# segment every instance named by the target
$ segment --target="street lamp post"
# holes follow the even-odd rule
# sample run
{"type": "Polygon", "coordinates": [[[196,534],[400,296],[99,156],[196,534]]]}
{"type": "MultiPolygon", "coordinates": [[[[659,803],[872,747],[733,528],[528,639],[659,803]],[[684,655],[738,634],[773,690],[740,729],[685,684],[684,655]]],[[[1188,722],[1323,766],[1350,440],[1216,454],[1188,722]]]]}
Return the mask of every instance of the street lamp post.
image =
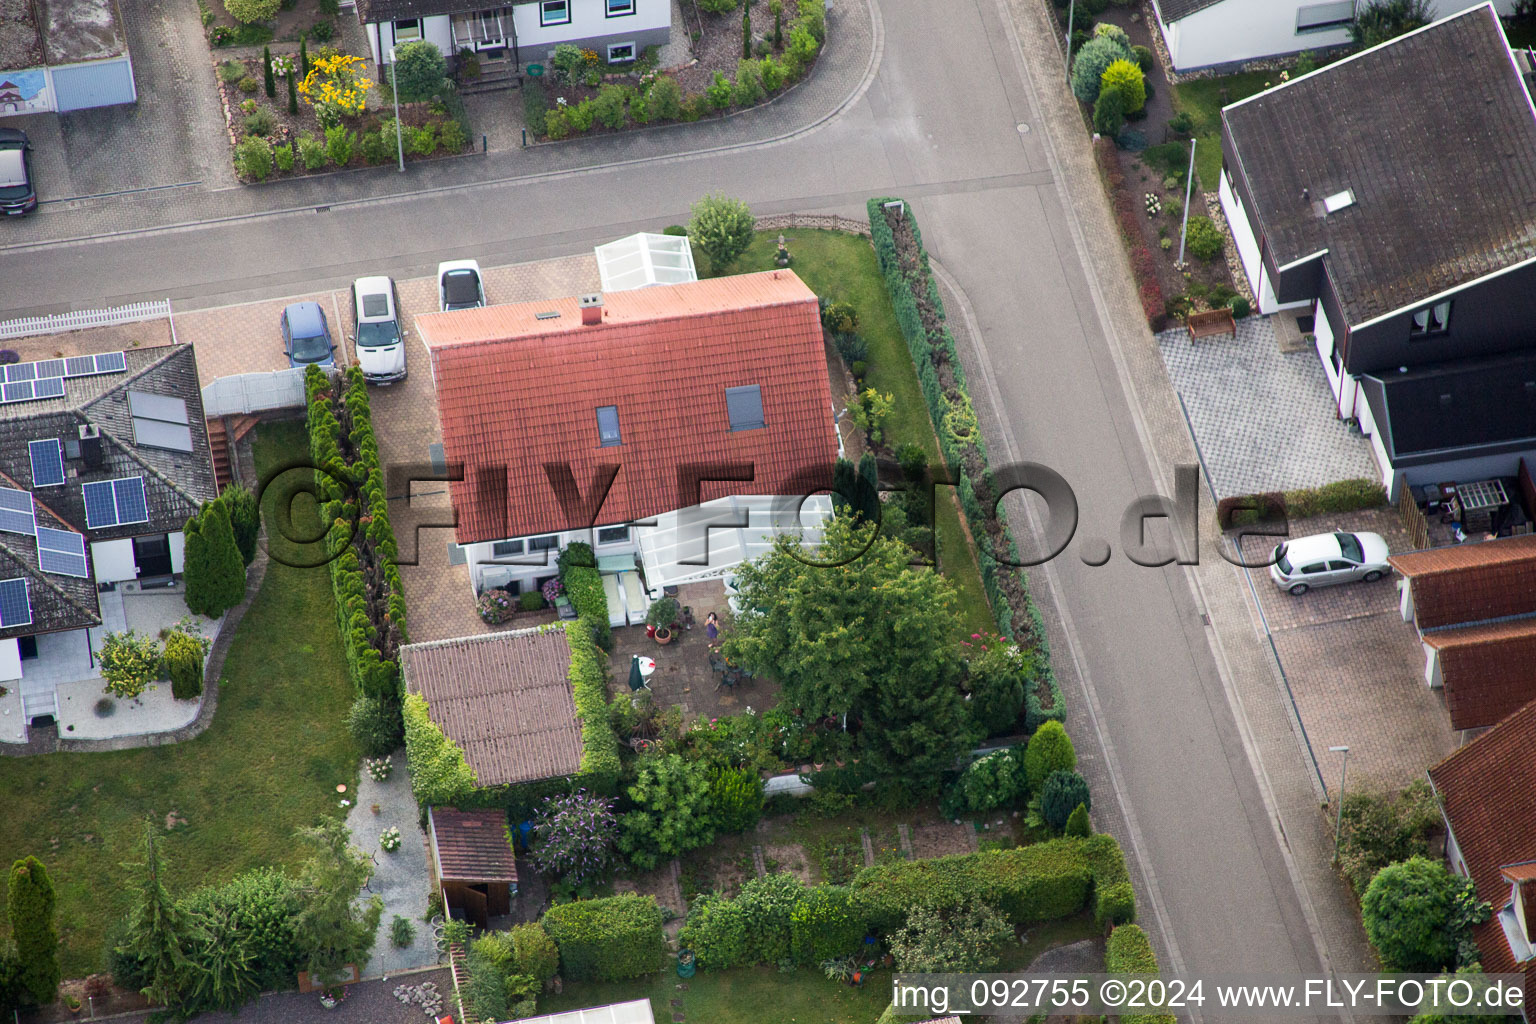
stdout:
{"type": "Polygon", "coordinates": [[[1331,746],[1328,751],[1343,754],[1341,773],[1341,779],[1337,797],[1338,805],[1336,812],[1335,839],[1333,863],[1337,865],[1342,817],[1343,802],[1347,777],[1347,756],[1350,748],[1346,745],[1331,746]]]}
{"type": "Polygon", "coordinates": [[[392,92],[394,104],[394,117],[396,126],[397,142],[398,170],[403,173],[405,169],[403,154],[403,134],[400,120],[397,77],[396,68],[395,48],[391,46],[390,55],[392,92]]]}
{"type": "Polygon", "coordinates": [[[1194,172],[1194,162],[1197,139],[1191,138],[1190,158],[1186,181],[1186,194],[1183,209],[1183,214],[1178,261],[1176,265],[1180,270],[1184,270],[1184,260],[1188,218],[1194,172]]]}
{"type": "Polygon", "coordinates": [[[1071,46],[1075,8],[1075,0],[1069,0],[1069,13],[1066,38],[1067,44],[1068,83],[1070,83],[1071,77],[1071,63],[1072,53],[1071,46]]]}

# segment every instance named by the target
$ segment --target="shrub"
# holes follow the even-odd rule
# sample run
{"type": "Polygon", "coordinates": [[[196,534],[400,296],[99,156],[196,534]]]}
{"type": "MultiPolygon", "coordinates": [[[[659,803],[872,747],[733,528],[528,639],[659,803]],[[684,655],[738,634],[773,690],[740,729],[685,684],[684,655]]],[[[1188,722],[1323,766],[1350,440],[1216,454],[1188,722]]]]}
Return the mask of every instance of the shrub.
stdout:
{"type": "MultiPolygon", "coordinates": [[[[1026,688],[1036,671],[1036,660],[1010,639],[995,635],[984,638],[978,635],[972,639],[981,647],[967,662],[967,687],[971,696],[967,708],[980,736],[1004,735],[1013,731],[1026,704],[1026,688]]],[[[918,448],[912,465],[903,457],[903,471],[909,479],[922,479],[927,454],[918,448]]]]}
{"type": "Polygon", "coordinates": [[[403,916],[395,915],[392,920],[390,933],[392,944],[399,948],[405,948],[411,945],[415,937],[415,927],[411,920],[403,916]]]}
{"type": "Polygon", "coordinates": [[[322,43],[330,41],[334,34],[334,25],[331,21],[321,20],[313,24],[308,31],[308,36],[322,43]]]}
{"type": "Polygon", "coordinates": [[[179,700],[192,699],[202,695],[204,687],[204,660],[207,648],[199,639],[179,630],[173,630],[165,637],[163,659],[171,680],[173,697],[179,700]]]}
{"type": "Polygon", "coordinates": [[[702,773],[702,767],[675,754],[645,757],[638,763],[635,782],[626,790],[633,809],[620,818],[619,846],[632,865],[643,870],[653,869],[666,859],[713,842],[714,830],[709,804],[709,785],[702,773]]]}
{"type": "Polygon", "coordinates": [[[1242,319],[1251,315],[1252,311],[1250,302],[1246,297],[1238,296],[1231,301],[1231,309],[1235,319],[1242,319]]]}
{"type": "Polygon", "coordinates": [[[688,225],[688,235],[694,247],[704,252],[710,261],[711,268],[717,273],[727,268],[748,249],[753,239],[756,225],[755,218],[745,202],[717,193],[706,195],[693,205],[691,219],[688,225]]]}
{"type": "Polygon", "coordinates": [[[662,230],[662,234],[677,237],[686,237],[687,233],[686,227],[679,225],[669,225],[662,230]]]}
{"type": "Polygon", "coordinates": [[[53,884],[45,867],[36,857],[29,856],[15,861],[9,875],[7,911],[19,969],[18,986],[28,1003],[45,1005],[54,1001],[62,977],[57,958],[58,940],[55,921],[56,898],[53,884]]]}
{"type": "Polygon", "coordinates": [[[558,948],[541,924],[536,921],[514,925],[508,932],[513,950],[512,965],[514,973],[529,976],[542,983],[552,978],[558,973],[560,965],[558,948]]]}
{"type": "Polygon", "coordinates": [[[243,62],[231,59],[223,61],[219,66],[218,73],[219,78],[227,84],[237,83],[248,75],[243,62]]]}
{"type": "Polygon", "coordinates": [[[859,951],[866,927],[853,902],[850,891],[845,886],[821,885],[803,890],[790,913],[791,956],[802,965],[818,963],[825,959],[850,956],[859,951]]]}
{"type": "Polygon", "coordinates": [[[1086,781],[1073,770],[1056,770],[1048,777],[1040,791],[1040,808],[1043,819],[1057,833],[1063,830],[1073,810],[1081,804],[1091,811],[1091,798],[1086,781]]]}
{"type": "Polygon", "coordinates": [[[1435,15],[1429,0],[1371,0],[1357,8],[1350,29],[1351,40],[1357,48],[1371,47],[1428,24],[1435,15]]]}
{"type": "Polygon", "coordinates": [[[834,344],[843,360],[852,368],[853,364],[866,361],[868,357],[868,342],[862,335],[855,333],[834,334],[834,344]]]}
{"type": "Polygon", "coordinates": [[[652,83],[647,93],[647,100],[654,119],[661,121],[678,121],[683,115],[683,94],[680,86],[674,78],[666,75],[660,75],[652,83]]]}
{"type": "Polygon", "coordinates": [[[785,85],[786,77],[785,69],[782,64],[770,55],[762,59],[759,66],[761,80],[766,93],[771,94],[776,92],[785,85]]]}
{"type": "Polygon", "coordinates": [[[463,152],[469,142],[468,134],[462,125],[456,120],[449,120],[439,124],[439,143],[445,152],[456,154],[463,152]]]}
{"type": "Polygon", "coordinates": [[[1186,236],[1188,250],[1193,255],[1203,261],[1210,262],[1220,257],[1224,247],[1224,239],[1222,234],[1209,217],[1196,215],[1189,218],[1186,236]]]}
{"type": "Polygon", "coordinates": [[[679,934],[679,944],[693,951],[701,968],[712,970],[722,970],[753,963],[746,906],[741,899],[728,899],[716,894],[707,894],[697,898],[689,910],[685,923],[679,934]]]}
{"type": "Polygon", "coordinates": [[[1128,48],[1131,46],[1128,34],[1118,26],[1107,22],[1094,25],[1092,33],[1094,38],[1108,38],[1128,48]]]}
{"type": "MultiPolygon", "coordinates": [[[[224,502],[215,500],[205,504],[200,512],[187,522],[184,529],[185,543],[184,562],[185,602],[192,612],[215,619],[243,600],[245,588],[245,565],[235,538],[228,509],[224,502]]],[[[237,148],[237,154],[244,162],[247,173],[259,180],[271,172],[272,161],[271,146],[263,139],[246,139],[237,148]]]]}
{"type": "MultiPolygon", "coordinates": [[[[1105,945],[1105,972],[1112,974],[1157,974],[1159,969],[1157,958],[1145,933],[1138,925],[1126,924],[1113,929],[1105,945]]],[[[1174,1015],[1154,1014],[1121,1014],[1118,1019],[1124,1024],[1175,1024],[1174,1015]]]]}
{"type": "Polygon", "coordinates": [[[624,894],[607,898],[578,901],[551,907],[544,916],[542,925],[559,950],[562,977],[568,981],[610,981],[652,974],[662,969],[666,959],[666,947],[662,929],[662,912],[653,897],[634,894],[624,894]]]}
{"type": "Polygon", "coordinates": [[[224,8],[235,20],[244,24],[252,24],[269,21],[275,18],[280,8],[280,0],[224,0],[224,8]]]}
{"type": "Polygon", "coordinates": [[[1067,837],[1087,838],[1092,834],[1090,817],[1086,806],[1080,803],[1068,817],[1063,833],[1067,837]]]}
{"type": "Polygon", "coordinates": [[[257,92],[260,87],[258,80],[250,75],[246,75],[237,82],[236,86],[241,92],[249,95],[257,92]]]}
{"type": "Polygon", "coordinates": [[[594,106],[592,100],[584,100],[573,106],[568,106],[565,111],[565,117],[572,131],[579,134],[590,130],[595,118],[594,106]]]}
{"type": "Polygon", "coordinates": [[[1074,770],[1076,765],[1075,748],[1062,723],[1052,721],[1042,724],[1030,738],[1024,756],[1025,773],[1029,790],[1034,793],[1040,792],[1047,778],[1057,770],[1074,770]]]}
{"type": "Polygon", "coordinates": [[[597,122],[610,129],[617,129],[623,126],[626,120],[626,111],[633,89],[614,83],[608,83],[601,88],[598,95],[593,101],[594,116],[597,122]]]}
{"type": "Polygon", "coordinates": [[[983,812],[1016,805],[1024,800],[1027,792],[1026,775],[1022,761],[1023,747],[1017,747],[990,753],[972,762],[962,773],[956,784],[955,794],[962,810],[973,812],[983,812]]]}
{"type": "Polygon", "coordinates": [[[739,4],[739,0],[698,0],[698,7],[705,12],[713,14],[724,14],[736,9],[739,4]]]}
{"type": "Polygon", "coordinates": [[[759,102],[765,95],[760,62],[753,59],[744,58],[738,61],[736,81],[733,102],[740,107],[747,107],[759,102]]]}
{"type": "Polygon", "coordinates": [[[931,906],[919,906],[914,909],[904,926],[889,937],[888,946],[895,959],[897,970],[906,972],[967,973],[991,970],[999,964],[998,949],[1013,936],[1013,928],[1001,913],[984,903],[974,902],[941,910],[931,906]]]}
{"type": "Polygon", "coordinates": [[[541,871],[557,875],[566,882],[574,886],[604,877],[612,859],[618,823],[613,813],[613,801],[580,790],[574,793],[551,796],[546,799],[534,822],[533,859],[541,871]]]}
{"type": "Polygon", "coordinates": [[[803,19],[798,18],[790,30],[783,56],[783,61],[789,78],[798,79],[809,67],[814,60],[820,44],[815,36],[806,25],[802,24],[803,19]]]}
{"type": "Polygon", "coordinates": [[[1147,47],[1136,45],[1130,47],[1134,59],[1141,71],[1145,74],[1149,74],[1155,66],[1155,58],[1151,50],[1147,47]]]}
{"type": "Polygon", "coordinates": [[[103,691],[121,698],[130,699],[139,696],[151,681],[157,677],[161,658],[159,644],[152,637],[130,630],[107,633],[101,648],[96,654],[101,674],[106,684],[103,691]]]}
{"type": "Polygon", "coordinates": [[[851,303],[840,301],[828,303],[821,313],[822,327],[837,336],[854,332],[860,324],[857,310],[851,303]]]}
{"type": "Polygon", "coordinates": [[[1092,113],[1092,124],[1094,132],[1106,138],[1113,139],[1119,135],[1124,123],[1124,100],[1118,91],[1108,91],[1101,93],[1094,103],[1092,113]]]}
{"type": "Polygon", "coordinates": [[[575,82],[581,77],[587,66],[585,57],[579,47],[568,43],[556,44],[550,64],[555,80],[563,82],[575,82]]]}
{"type": "Polygon", "coordinates": [[[409,148],[413,154],[421,156],[430,156],[436,151],[438,142],[435,124],[431,123],[410,129],[409,137],[409,148]]]}
{"type": "Polygon", "coordinates": [[[1123,112],[1128,115],[1141,111],[1147,98],[1143,71],[1134,60],[1121,59],[1113,62],[1107,67],[1101,78],[1100,98],[1108,91],[1118,92],[1123,102],[1123,112]]]}
{"type": "Polygon", "coordinates": [[[228,882],[199,889],[181,901],[181,908],[190,915],[221,922],[226,941],[232,941],[238,954],[248,957],[254,974],[231,995],[236,1005],[264,991],[290,987],[296,973],[303,968],[304,951],[300,948],[293,929],[293,919],[299,909],[302,896],[297,884],[278,869],[262,867],[238,876],[228,882]]]}
{"type": "Polygon", "coordinates": [[[428,100],[444,91],[447,72],[446,60],[437,45],[425,40],[416,40],[397,47],[395,54],[395,64],[391,73],[399,99],[403,102],[410,102],[428,100]]]}
{"type": "Polygon", "coordinates": [[[705,96],[711,109],[722,112],[730,108],[734,94],[734,90],[731,83],[721,71],[715,71],[713,80],[705,89],[705,96]]]}
{"type": "Polygon", "coordinates": [[[1472,880],[1449,873],[1442,861],[1415,856],[1406,861],[1385,866],[1371,881],[1360,902],[1366,933],[1386,970],[1432,972],[1470,963],[1478,956],[1471,938],[1471,926],[1489,918],[1490,906],[1477,900],[1472,880]]]}
{"type": "MultiPolygon", "coordinates": [[[[257,548],[260,525],[259,507],[253,493],[244,485],[237,482],[226,485],[219,499],[225,506],[228,513],[234,538],[243,563],[248,566],[254,559],[257,548]]],[[[284,170],[291,169],[293,154],[291,146],[274,147],[274,155],[279,168],[284,170]],[[286,168],[279,150],[286,151],[286,168]]]]}
{"type": "Polygon", "coordinates": [[[263,108],[243,118],[242,126],[246,136],[266,136],[271,134],[275,127],[275,118],[271,113],[263,108]]]}
{"type": "Polygon", "coordinates": [[[727,769],[717,767],[710,781],[710,802],[715,815],[717,830],[724,832],[744,832],[754,827],[761,816],[763,803],[763,781],[756,771],[749,768],[727,769]]]}
{"type": "Polygon", "coordinates": [[[297,145],[299,155],[306,169],[311,171],[319,169],[324,166],[326,157],[324,144],[312,136],[306,134],[298,139],[297,145]]]}
{"type": "Polygon", "coordinates": [[[270,48],[264,46],[263,53],[263,82],[266,95],[270,98],[276,98],[276,88],[271,56],[270,48]]]}
{"type": "Polygon", "coordinates": [[[337,167],[344,167],[349,164],[353,156],[356,134],[342,125],[336,125],[326,129],[325,154],[331,164],[337,167]]]}
{"type": "Polygon", "coordinates": [[[572,566],[563,570],[561,578],[565,588],[565,595],[571,602],[580,622],[585,623],[597,645],[606,651],[611,645],[611,630],[609,622],[606,598],[600,575],[594,567],[572,566]]]}
{"type": "Polygon", "coordinates": [[[404,726],[400,715],[393,707],[374,697],[360,694],[354,701],[349,710],[347,721],[348,728],[365,756],[376,758],[385,756],[398,748],[404,739],[404,726]]]}
{"type": "Polygon", "coordinates": [[[540,610],[547,605],[543,596],[538,590],[531,590],[518,595],[518,605],[521,610],[527,612],[540,610]]]}
{"type": "Polygon", "coordinates": [[[387,136],[383,130],[379,129],[361,134],[359,146],[362,157],[370,165],[384,164],[396,157],[396,142],[392,129],[387,136]]]}
{"type": "Polygon", "coordinates": [[[506,988],[506,975],[501,967],[487,952],[495,945],[486,937],[472,943],[467,957],[468,983],[464,1001],[466,1014],[471,1020],[484,1021],[500,1021],[508,1019],[511,1015],[506,988]]]}
{"type": "Polygon", "coordinates": [[[453,804],[470,791],[475,781],[474,771],[467,765],[462,751],[431,721],[425,700],[418,695],[406,694],[403,703],[404,736],[411,773],[412,790],[419,806],[453,804]]]}
{"type": "Polygon", "coordinates": [[[1111,37],[1096,37],[1091,39],[1080,48],[1073,59],[1070,79],[1073,93],[1082,103],[1092,103],[1098,98],[1103,75],[1110,65],[1119,60],[1134,61],[1134,56],[1126,45],[1111,37]]]}
{"type": "Polygon", "coordinates": [[[1192,114],[1186,111],[1182,111],[1173,115],[1168,122],[1169,129],[1174,133],[1187,136],[1193,133],[1195,126],[1195,120],[1192,114]]]}
{"type": "Polygon", "coordinates": [[[544,131],[548,138],[558,141],[568,137],[570,130],[569,120],[565,117],[565,107],[555,107],[550,109],[545,113],[544,124],[544,131]]]}

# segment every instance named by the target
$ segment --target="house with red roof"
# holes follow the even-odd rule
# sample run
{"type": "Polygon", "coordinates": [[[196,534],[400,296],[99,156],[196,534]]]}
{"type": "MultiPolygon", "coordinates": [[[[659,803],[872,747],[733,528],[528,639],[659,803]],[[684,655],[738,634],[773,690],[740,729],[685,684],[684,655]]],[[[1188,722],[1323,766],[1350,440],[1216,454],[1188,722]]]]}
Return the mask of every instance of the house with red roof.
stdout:
{"type": "Polygon", "coordinates": [[[813,544],[831,508],[826,494],[839,447],[817,296],[788,269],[636,290],[428,314],[416,321],[430,357],[459,544],[477,593],[496,586],[517,595],[556,575],[555,554],[575,540],[593,544],[616,623],[641,621],[647,604],[664,586],[727,575],[731,567],[768,549],[775,535],[794,531],[813,544]]]}
{"type": "Polygon", "coordinates": [[[1485,973],[1525,973],[1527,1003],[1536,990],[1536,756],[1536,703],[1530,703],[1432,768],[1427,772],[1441,806],[1448,833],[1447,856],[1453,869],[1474,881],[1478,898],[1492,905],[1492,917],[1473,931],[1485,973]]]}

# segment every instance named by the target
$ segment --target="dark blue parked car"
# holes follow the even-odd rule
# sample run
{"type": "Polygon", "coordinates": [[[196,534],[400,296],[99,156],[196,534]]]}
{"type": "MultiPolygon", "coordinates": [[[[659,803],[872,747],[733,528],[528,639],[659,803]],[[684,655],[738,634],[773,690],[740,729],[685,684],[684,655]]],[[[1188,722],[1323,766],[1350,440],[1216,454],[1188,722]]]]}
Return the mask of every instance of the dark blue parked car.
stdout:
{"type": "Polygon", "coordinates": [[[317,302],[301,302],[288,305],[282,313],[280,321],[285,350],[292,368],[313,364],[323,367],[334,367],[334,345],[323,310],[317,302]]]}

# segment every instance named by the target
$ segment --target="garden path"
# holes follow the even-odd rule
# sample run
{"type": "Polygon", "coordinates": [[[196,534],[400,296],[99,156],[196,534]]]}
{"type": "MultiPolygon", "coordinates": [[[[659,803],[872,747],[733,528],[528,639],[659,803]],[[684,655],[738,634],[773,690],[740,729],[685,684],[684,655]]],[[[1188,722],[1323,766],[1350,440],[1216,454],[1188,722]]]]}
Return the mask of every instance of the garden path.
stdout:
{"type": "Polygon", "coordinates": [[[371,957],[364,971],[368,976],[389,975],[408,969],[428,966],[438,962],[431,931],[423,919],[427,912],[430,877],[427,862],[427,839],[419,826],[420,814],[411,790],[409,770],[402,751],[390,756],[394,768],[384,782],[376,781],[363,771],[346,819],[354,844],[372,858],[377,868],[359,897],[365,900],[376,894],[384,899],[384,910],[371,957]],[[415,928],[413,941],[404,948],[393,945],[389,928],[396,914],[409,919],[415,928]],[[398,828],[403,841],[394,853],[385,852],[378,843],[381,832],[388,828],[398,828]]]}

